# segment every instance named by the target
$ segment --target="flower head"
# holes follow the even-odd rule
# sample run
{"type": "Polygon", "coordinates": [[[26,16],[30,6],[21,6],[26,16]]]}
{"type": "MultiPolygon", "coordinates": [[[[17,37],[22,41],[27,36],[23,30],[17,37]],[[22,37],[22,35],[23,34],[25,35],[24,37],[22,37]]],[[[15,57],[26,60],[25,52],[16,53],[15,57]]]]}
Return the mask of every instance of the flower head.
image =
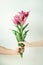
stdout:
{"type": "Polygon", "coordinates": [[[20,22],[19,23],[20,19],[19,15],[15,15],[13,18],[13,23],[16,25],[18,25],[20,22]]]}
{"type": "Polygon", "coordinates": [[[29,14],[29,12],[26,12],[23,11],[19,12],[19,15],[14,16],[13,22],[15,25],[22,24],[22,26],[25,22],[29,14]]]}
{"type": "Polygon", "coordinates": [[[28,17],[29,13],[30,12],[26,12],[23,11],[19,12],[20,15],[26,17],[28,17]]]}
{"type": "Polygon", "coordinates": [[[21,21],[22,26],[25,22],[29,14],[29,12],[26,12],[23,11],[19,12],[19,13],[21,20],[21,21]]]}

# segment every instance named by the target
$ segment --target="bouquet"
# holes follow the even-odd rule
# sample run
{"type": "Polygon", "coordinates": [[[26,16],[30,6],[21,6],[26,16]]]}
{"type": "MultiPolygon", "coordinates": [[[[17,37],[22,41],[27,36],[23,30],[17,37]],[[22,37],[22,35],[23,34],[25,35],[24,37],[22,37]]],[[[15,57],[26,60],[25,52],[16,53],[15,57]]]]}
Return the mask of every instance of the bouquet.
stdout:
{"type": "Polygon", "coordinates": [[[26,27],[27,27],[29,23],[28,23],[25,25],[24,25],[26,20],[29,15],[29,12],[20,11],[22,12],[18,12],[18,14],[13,17],[13,22],[15,27],[16,25],[17,30],[12,29],[14,30],[12,30],[14,34],[15,35],[18,42],[18,46],[20,46],[19,51],[21,57],[23,57],[22,49],[24,49],[25,45],[26,44],[20,43],[19,42],[25,41],[25,40],[27,33],[29,30],[24,31],[26,27]]]}

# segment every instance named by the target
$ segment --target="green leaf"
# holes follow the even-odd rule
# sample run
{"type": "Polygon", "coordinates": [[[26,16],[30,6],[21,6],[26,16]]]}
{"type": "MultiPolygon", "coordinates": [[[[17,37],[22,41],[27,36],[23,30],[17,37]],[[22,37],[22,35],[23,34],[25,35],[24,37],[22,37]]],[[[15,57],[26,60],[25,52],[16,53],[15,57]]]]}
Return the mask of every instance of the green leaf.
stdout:
{"type": "Polygon", "coordinates": [[[20,24],[16,26],[19,32],[21,31],[22,25],[20,24]]]}
{"type": "Polygon", "coordinates": [[[23,30],[27,27],[29,23],[27,23],[23,28],[23,30]]]}
{"type": "Polygon", "coordinates": [[[15,33],[19,33],[17,31],[13,30],[12,30],[15,35],[17,34],[15,33]]]}
{"type": "Polygon", "coordinates": [[[19,25],[17,27],[18,31],[21,31],[19,25]]]}
{"type": "Polygon", "coordinates": [[[25,31],[25,33],[23,35],[23,41],[26,37],[27,33],[29,30],[25,31]]]}
{"type": "Polygon", "coordinates": [[[27,32],[30,30],[26,30],[28,31],[25,31],[25,34],[27,34],[27,32]]]}
{"type": "Polygon", "coordinates": [[[20,33],[14,30],[12,30],[15,35],[18,42],[21,40],[19,34],[20,33]]]}

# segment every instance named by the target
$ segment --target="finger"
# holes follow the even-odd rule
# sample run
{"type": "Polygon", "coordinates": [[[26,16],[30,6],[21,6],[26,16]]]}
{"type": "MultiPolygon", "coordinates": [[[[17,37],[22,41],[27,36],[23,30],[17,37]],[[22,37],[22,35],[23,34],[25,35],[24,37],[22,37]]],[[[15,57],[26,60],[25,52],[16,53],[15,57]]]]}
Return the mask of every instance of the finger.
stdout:
{"type": "Polygon", "coordinates": [[[22,52],[24,52],[24,48],[22,48],[22,52]]]}
{"type": "Polygon", "coordinates": [[[30,43],[25,41],[23,42],[18,42],[21,43],[25,44],[25,46],[29,46],[30,43]]]}
{"type": "Polygon", "coordinates": [[[21,43],[25,44],[25,42],[18,42],[21,43]]]}

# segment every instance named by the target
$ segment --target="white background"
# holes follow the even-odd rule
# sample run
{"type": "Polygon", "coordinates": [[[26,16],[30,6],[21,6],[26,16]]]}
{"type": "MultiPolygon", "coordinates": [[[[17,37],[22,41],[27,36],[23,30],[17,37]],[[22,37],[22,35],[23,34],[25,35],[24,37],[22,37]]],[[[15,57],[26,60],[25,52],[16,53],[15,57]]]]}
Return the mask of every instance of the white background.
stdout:
{"type": "MultiPolygon", "coordinates": [[[[13,16],[18,12],[22,10],[26,11],[30,11],[30,15],[27,20],[26,22],[29,22],[29,28],[30,30],[28,34],[26,39],[28,42],[40,40],[43,40],[43,0],[0,0],[0,45],[1,45],[8,48],[15,49],[17,47],[17,43],[16,39],[11,30],[11,29],[15,29],[12,21],[13,16]]],[[[27,56],[24,60],[24,62],[22,59],[23,63],[23,64],[20,65],[24,65],[26,63],[26,65],[36,65],[34,64],[39,65],[43,65],[43,60],[42,62],[43,58],[42,59],[43,55],[43,51],[42,53],[43,49],[43,48],[38,49],[40,48],[35,49],[37,48],[31,48],[31,50],[29,54],[29,55],[28,54],[29,48],[27,52],[27,49],[25,53],[29,56],[29,58],[27,56]],[[26,60],[26,58],[28,58],[27,61],[26,60]]],[[[2,56],[0,57],[3,59],[0,59],[1,60],[0,65],[2,62],[2,65],[8,65],[7,63],[12,63],[10,64],[9,65],[11,65],[13,63],[13,65],[14,65],[14,62],[17,60],[19,59],[14,60],[13,56],[10,60],[10,56],[8,61],[8,57],[7,60],[6,59],[6,57],[2,56]],[[4,59],[5,60],[6,60],[6,64],[5,63],[4,59]]],[[[17,61],[18,65],[19,65],[18,61],[17,61]]]]}

